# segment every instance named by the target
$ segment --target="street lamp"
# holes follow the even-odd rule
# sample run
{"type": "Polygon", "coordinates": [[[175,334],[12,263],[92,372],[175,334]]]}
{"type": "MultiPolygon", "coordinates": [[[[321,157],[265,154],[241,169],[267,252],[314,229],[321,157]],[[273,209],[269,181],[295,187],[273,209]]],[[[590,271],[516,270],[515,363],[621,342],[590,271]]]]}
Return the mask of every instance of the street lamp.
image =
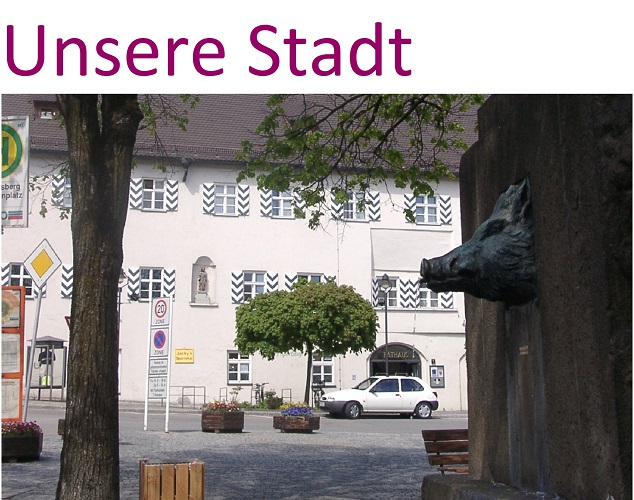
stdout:
{"type": "Polygon", "coordinates": [[[379,285],[384,294],[385,318],[385,348],[384,352],[385,360],[385,369],[386,375],[389,375],[388,366],[388,294],[392,287],[392,283],[388,275],[384,274],[380,280],[379,285]]]}
{"type": "Polygon", "coordinates": [[[123,268],[122,267],[118,281],[118,309],[117,309],[119,328],[120,328],[121,317],[120,313],[121,307],[121,299],[122,291],[127,284],[128,278],[123,268]]]}

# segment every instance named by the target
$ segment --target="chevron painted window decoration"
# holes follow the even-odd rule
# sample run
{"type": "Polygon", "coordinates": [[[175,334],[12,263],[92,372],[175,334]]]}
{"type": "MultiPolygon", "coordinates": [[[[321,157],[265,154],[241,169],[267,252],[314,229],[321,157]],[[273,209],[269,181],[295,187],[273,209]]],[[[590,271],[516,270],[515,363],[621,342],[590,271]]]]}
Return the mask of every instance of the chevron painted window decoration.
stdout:
{"type": "Polygon", "coordinates": [[[73,265],[68,265],[62,264],[61,269],[61,298],[72,299],[73,279],[73,265]]]}
{"type": "Polygon", "coordinates": [[[203,183],[202,188],[202,210],[204,214],[219,216],[245,216],[249,215],[249,204],[250,188],[248,185],[223,183],[203,183]]]}
{"type": "Polygon", "coordinates": [[[404,194],[404,207],[414,215],[414,224],[443,225],[452,225],[452,211],[451,196],[445,196],[441,195],[433,196],[426,195],[416,196],[412,194],[404,194]]]}
{"type": "Polygon", "coordinates": [[[22,262],[13,262],[9,263],[1,264],[1,270],[2,286],[25,286],[25,298],[32,299],[37,298],[38,294],[42,292],[42,297],[46,297],[47,284],[45,282],[41,289],[38,286],[34,284],[31,277],[24,266],[22,262]]]}
{"type": "Polygon", "coordinates": [[[69,177],[62,175],[56,175],[52,177],[51,188],[51,205],[66,208],[72,208],[71,182],[69,177]]]}
{"type": "MultiPolygon", "coordinates": [[[[423,287],[419,287],[419,279],[407,279],[390,277],[395,283],[388,297],[388,307],[395,307],[407,309],[454,309],[453,292],[437,293],[423,287]]],[[[384,307],[382,300],[383,293],[379,285],[380,277],[372,279],[372,303],[375,308],[384,307]]]]}
{"type": "Polygon", "coordinates": [[[150,267],[130,267],[127,272],[128,280],[128,299],[142,301],[142,302],[149,301],[153,298],[166,297],[170,296],[175,297],[175,270],[170,268],[150,267]]]}
{"type": "Polygon", "coordinates": [[[168,212],[177,210],[179,185],[177,180],[156,179],[148,178],[132,178],[130,182],[129,207],[134,210],[168,212]]]}
{"type": "Polygon", "coordinates": [[[259,294],[275,291],[279,289],[278,273],[269,273],[265,271],[239,271],[231,273],[231,293],[232,303],[237,304],[243,303],[246,300],[259,294]]]}
{"type": "Polygon", "coordinates": [[[375,222],[380,221],[381,217],[380,204],[380,192],[371,191],[364,194],[360,192],[348,192],[348,201],[344,203],[337,203],[333,193],[331,196],[331,215],[333,219],[351,222],[361,222],[368,221],[375,222]],[[363,207],[359,201],[364,200],[363,207]]]}

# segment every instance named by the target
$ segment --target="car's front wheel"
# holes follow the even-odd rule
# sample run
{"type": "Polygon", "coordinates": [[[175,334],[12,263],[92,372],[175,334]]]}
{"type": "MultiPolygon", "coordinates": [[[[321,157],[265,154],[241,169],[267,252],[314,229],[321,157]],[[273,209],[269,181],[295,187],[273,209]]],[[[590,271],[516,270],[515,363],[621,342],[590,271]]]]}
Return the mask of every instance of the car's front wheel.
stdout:
{"type": "Polygon", "coordinates": [[[344,413],[347,418],[352,419],[356,419],[360,416],[362,411],[361,408],[360,404],[356,402],[350,402],[345,406],[344,413]]]}
{"type": "Polygon", "coordinates": [[[414,412],[414,416],[418,418],[425,419],[427,419],[431,417],[432,413],[432,409],[430,404],[426,402],[420,402],[416,407],[414,412]]]}

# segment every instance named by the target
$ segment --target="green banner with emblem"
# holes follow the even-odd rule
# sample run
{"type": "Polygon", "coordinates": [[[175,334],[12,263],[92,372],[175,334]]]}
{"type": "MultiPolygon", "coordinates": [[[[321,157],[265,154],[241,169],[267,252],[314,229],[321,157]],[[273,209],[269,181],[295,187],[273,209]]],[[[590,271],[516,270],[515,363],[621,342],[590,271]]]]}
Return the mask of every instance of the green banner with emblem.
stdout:
{"type": "Polygon", "coordinates": [[[2,161],[2,182],[1,186],[2,206],[2,227],[28,227],[29,139],[29,116],[22,117],[2,117],[2,143],[1,147],[2,161]]]}

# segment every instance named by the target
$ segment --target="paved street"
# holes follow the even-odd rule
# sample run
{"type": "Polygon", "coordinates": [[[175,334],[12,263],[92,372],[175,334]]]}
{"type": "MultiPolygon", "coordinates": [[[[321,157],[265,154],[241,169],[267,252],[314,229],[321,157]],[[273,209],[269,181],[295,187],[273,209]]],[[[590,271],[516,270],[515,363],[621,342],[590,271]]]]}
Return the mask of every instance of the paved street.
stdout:
{"type": "MultiPolygon", "coordinates": [[[[121,428],[120,435],[121,499],[138,498],[138,468],[140,459],[147,459],[152,463],[202,460],[205,464],[205,490],[207,499],[284,499],[307,498],[330,499],[419,499],[423,476],[434,471],[427,462],[421,435],[422,428],[454,428],[467,426],[466,412],[435,412],[431,420],[416,420],[395,416],[369,417],[354,421],[321,417],[321,429],[312,434],[284,434],[272,428],[272,416],[278,412],[248,412],[245,417],[245,431],[239,434],[204,433],[200,431],[200,410],[173,408],[169,418],[169,433],[165,432],[165,412],[159,407],[152,407],[148,417],[148,431],[143,431],[144,413],[143,405],[122,405],[120,415],[121,428]]],[[[59,403],[30,402],[27,420],[36,420],[43,428],[45,435],[42,455],[38,462],[2,463],[2,499],[41,500],[54,498],[58,477],[62,438],[57,435],[57,419],[63,417],[63,406],[59,403]]]]}

